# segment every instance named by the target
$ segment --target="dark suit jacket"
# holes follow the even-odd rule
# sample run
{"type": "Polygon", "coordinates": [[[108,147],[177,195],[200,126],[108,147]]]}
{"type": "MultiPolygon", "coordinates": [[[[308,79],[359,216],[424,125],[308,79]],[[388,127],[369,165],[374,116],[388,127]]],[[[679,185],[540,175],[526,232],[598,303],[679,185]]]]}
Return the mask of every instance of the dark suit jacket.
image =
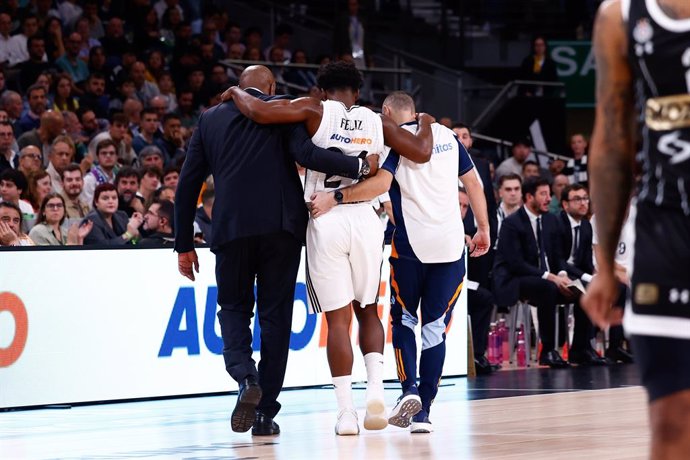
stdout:
{"type": "Polygon", "coordinates": [[[82,221],[90,220],[94,223],[91,231],[84,240],[84,245],[90,245],[95,244],[104,245],[123,246],[129,243],[120,237],[126,231],[129,218],[125,212],[121,211],[117,211],[112,217],[112,221],[113,227],[111,228],[102,216],[97,210],[92,210],[82,221]]]}
{"type": "Polygon", "coordinates": [[[560,253],[563,259],[561,264],[572,279],[580,279],[584,273],[593,274],[594,270],[593,262],[592,245],[593,232],[591,224],[589,220],[583,219],[580,223],[580,240],[578,250],[575,256],[573,264],[567,264],[572,248],[572,232],[570,222],[565,211],[562,211],[558,217],[560,228],[560,253]]]}
{"type": "MultiPolygon", "coordinates": [[[[477,258],[472,257],[468,258],[468,279],[477,282],[482,286],[488,289],[490,288],[489,280],[494,258],[494,252],[493,248],[497,235],[497,220],[496,203],[493,191],[493,185],[491,180],[489,162],[485,159],[472,155],[471,156],[483,184],[487,207],[490,231],[491,244],[488,253],[481,257],[477,258]]],[[[474,216],[471,208],[469,208],[463,221],[466,235],[474,236],[476,229],[474,222],[474,216]]]]}
{"type": "MultiPolygon", "coordinates": [[[[541,277],[545,270],[539,267],[538,245],[527,214],[523,207],[506,218],[501,226],[493,271],[493,279],[494,295],[498,306],[509,306],[515,304],[519,299],[519,287],[518,278],[528,276],[541,277]]],[[[560,242],[558,217],[548,213],[542,215],[542,229],[546,255],[550,271],[556,275],[562,268],[559,246],[560,242]]]]}
{"type": "MultiPolygon", "coordinates": [[[[178,183],[175,207],[176,252],[186,252],[193,249],[193,223],[199,191],[204,180],[209,173],[214,175],[215,193],[212,223],[212,251],[238,238],[270,234],[285,231],[304,242],[308,215],[303,198],[303,189],[295,165],[295,161],[310,169],[355,178],[359,172],[359,162],[357,158],[313,146],[303,125],[259,125],[244,117],[231,101],[210,108],[201,115],[198,126],[192,137],[178,183]]],[[[250,94],[265,100],[272,98],[250,89],[250,94]]]]}

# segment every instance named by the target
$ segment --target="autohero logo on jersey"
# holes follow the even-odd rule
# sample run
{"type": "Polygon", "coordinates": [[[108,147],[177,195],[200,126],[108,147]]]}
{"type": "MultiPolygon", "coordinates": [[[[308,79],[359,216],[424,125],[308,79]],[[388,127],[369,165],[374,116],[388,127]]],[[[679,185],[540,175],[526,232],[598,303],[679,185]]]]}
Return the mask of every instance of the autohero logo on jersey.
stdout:
{"type": "Polygon", "coordinates": [[[346,144],[365,145],[371,145],[373,142],[371,138],[360,137],[356,137],[352,138],[335,133],[331,135],[330,140],[341,142],[346,144]]]}
{"type": "Polygon", "coordinates": [[[26,343],[28,335],[28,318],[27,311],[21,299],[15,294],[8,292],[0,292],[0,368],[8,367],[15,363],[23,353],[26,343]],[[8,332],[10,317],[13,321],[14,325],[14,332],[11,336],[8,332]],[[5,312],[9,313],[9,317],[1,314],[5,312]],[[11,337],[11,341],[5,340],[11,337]]]}

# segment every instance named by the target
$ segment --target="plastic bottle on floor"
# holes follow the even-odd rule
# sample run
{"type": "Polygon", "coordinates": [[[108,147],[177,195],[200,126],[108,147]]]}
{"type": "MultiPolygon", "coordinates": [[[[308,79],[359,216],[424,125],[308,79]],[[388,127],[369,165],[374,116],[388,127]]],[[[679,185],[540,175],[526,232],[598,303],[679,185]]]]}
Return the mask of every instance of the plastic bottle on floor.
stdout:
{"type": "Polygon", "coordinates": [[[498,344],[497,339],[498,341],[498,333],[496,329],[496,323],[491,323],[490,325],[488,341],[488,359],[491,364],[496,364],[498,357],[498,350],[497,346],[498,344]]]}
{"type": "Polygon", "coordinates": [[[524,339],[519,339],[517,345],[517,363],[518,367],[526,367],[527,363],[526,356],[526,348],[524,339]]]}

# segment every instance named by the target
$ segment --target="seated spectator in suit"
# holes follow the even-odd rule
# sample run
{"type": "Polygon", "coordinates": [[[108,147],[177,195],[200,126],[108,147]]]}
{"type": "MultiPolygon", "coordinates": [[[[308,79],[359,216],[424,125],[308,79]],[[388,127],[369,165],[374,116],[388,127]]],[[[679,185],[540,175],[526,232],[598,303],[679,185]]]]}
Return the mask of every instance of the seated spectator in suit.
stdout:
{"type": "Polygon", "coordinates": [[[136,211],[143,215],[145,212],[144,204],[141,198],[137,196],[140,182],[139,177],[139,173],[133,167],[123,167],[118,172],[115,179],[115,185],[117,189],[119,201],[118,210],[124,211],[130,218],[136,211]]]}
{"type": "Polygon", "coordinates": [[[564,188],[570,184],[569,180],[567,176],[563,174],[558,174],[554,176],[551,188],[552,192],[552,197],[551,201],[549,205],[549,212],[557,215],[561,213],[562,209],[560,199],[564,188]]]}
{"type": "Polygon", "coordinates": [[[497,215],[498,229],[499,235],[501,226],[506,217],[510,216],[522,206],[522,180],[520,176],[516,174],[508,174],[501,177],[498,182],[499,186],[498,190],[500,202],[497,208],[497,215]]]}
{"type": "Polygon", "coordinates": [[[84,186],[83,199],[88,202],[93,201],[94,193],[96,187],[101,184],[108,183],[113,184],[117,170],[117,144],[111,139],[106,138],[97,143],[95,150],[95,157],[98,163],[84,176],[84,186]]]}
{"type": "Polygon", "coordinates": [[[174,207],[173,203],[167,200],[156,200],[151,205],[145,215],[143,227],[149,235],[138,244],[142,247],[174,247],[174,207]]]}
{"type": "Polygon", "coordinates": [[[65,202],[62,196],[56,193],[51,193],[44,198],[40,208],[37,220],[38,223],[31,229],[29,236],[36,245],[47,246],[82,245],[85,237],[91,230],[94,224],[90,221],[84,221],[80,224],[74,223],[68,227],[64,225],[66,220],[65,202]]]}
{"type": "Polygon", "coordinates": [[[129,219],[124,212],[118,210],[118,196],[116,187],[110,183],[104,183],[97,186],[94,192],[93,211],[88,214],[85,221],[93,221],[93,228],[84,240],[84,245],[102,245],[121,246],[131,244],[139,237],[139,229],[143,222],[143,216],[136,212],[129,219]]]}
{"type": "Polygon", "coordinates": [[[156,139],[156,144],[164,155],[164,163],[167,165],[176,163],[178,159],[183,159],[185,155],[183,134],[182,129],[182,125],[180,117],[174,114],[166,114],[163,118],[162,122],[163,130],[163,137],[156,139]]]}
{"type": "Polygon", "coordinates": [[[176,190],[180,172],[180,168],[173,166],[167,166],[163,171],[162,182],[164,186],[172,188],[174,190],[176,190]]]}
{"type": "Polygon", "coordinates": [[[61,194],[65,202],[65,214],[68,219],[83,219],[91,210],[91,206],[81,199],[84,184],[83,179],[83,174],[79,165],[71,164],[64,168],[61,174],[62,180],[63,190],[61,194]]]}
{"type": "MultiPolygon", "coordinates": [[[[562,191],[561,200],[563,210],[559,216],[561,228],[561,249],[562,265],[570,278],[579,279],[585,284],[591,282],[594,271],[592,248],[592,227],[587,217],[589,210],[589,195],[587,189],[579,184],[567,185],[562,191]]],[[[607,365],[607,360],[598,356],[592,347],[590,341],[593,336],[594,330],[593,325],[576,300],[574,307],[574,334],[568,357],[571,363],[587,365],[607,365]]]]}
{"type": "MultiPolygon", "coordinates": [[[[501,368],[491,364],[485,356],[488,344],[488,335],[492,311],[494,303],[492,294],[489,288],[488,279],[490,266],[481,262],[487,255],[477,258],[471,257],[467,259],[468,266],[467,275],[467,293],[468,313],[471,319],[472,336],[474,351],[474,363],[477,374],[482,375],[489,374],[501,368]],[[485,285],[481,283],[482,278],[486,280],[485,285]]],[[[472,247],[472,236],[477,232],[473,216],[468,212],[469,206],[469,198],[464,188],[459,188],[459,199],[465,232],[465,238],[468,251],[471,255],[472,247]]]]}
{"type": "MultiPolygon", "coordinates": [[[[215,193],[213,188],[208,188],[203,191],[201,198],[202,200],[202,205],[196,209],[195,222],[199,227],[201,231],[201,237],[208,245],[212,244],[212,226],[211,222],[212,216],[212,211],[215,199],[215,193]]],[[[195,235],[196,237],[200,235],[195,235]]]]}
{"type": "Polygon", "coordinates": [[[526,180],[522,185],[522,190],[524,205],[516,212],[506,218],[501,226],[493,271],[493,291],[497,305],[502,308],[514,305],[520,300],[525,300],[538,308],[539,328],[539,335],[542,342],[542,350],[539,360],[540,364],[556,368],[568,367],[568,363],[564,361],[556,349],[555,336],[555,309],[557,304],[571,303],[572,297],[568,287],[572,281],[567,277],[556,275],[562,270],[560,250],[559,225],[557,217],[548,213],[548,205],[550,201],[550,189],[548,181],[542,178],[526,180]]]}
{"type": "Polygon", "coordinates": [[[34,246],[33,242],[26,234],[22,232],[23,221],[22,216],[22,212],[16,204],[4,201],[0,201],[0,246],[34,246]]]}

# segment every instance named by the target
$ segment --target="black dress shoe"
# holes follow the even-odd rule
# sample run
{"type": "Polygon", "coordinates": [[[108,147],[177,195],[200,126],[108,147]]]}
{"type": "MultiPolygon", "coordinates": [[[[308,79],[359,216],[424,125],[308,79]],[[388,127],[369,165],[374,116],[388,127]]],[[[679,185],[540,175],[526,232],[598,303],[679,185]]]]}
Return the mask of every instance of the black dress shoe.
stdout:
{"type": "Polygon", "coordinates": [[[256,408],[262,396],[262,391],[255,376],[249,376],[240,382],[238,396],[236,404],[231,416],[231,427],[234,432],[246,432],[253,426],[256,418],[256,408]]]}
{"type": "Polygon", "coordinates": [[[588,366],[605,366],[611,364],[610,361],[605,358],[599,356],[593,349],[589,348],[584,350],[569,350],[569,362],[573,364],[583,365],[588,366]]]}
{"type": "Polygon", "coordinates": [[[485,356],[482,356],[474,359],[475,368],[477,375],[488,375],[494,373],[502,367],[499,365],[495,365],[491,364],[485,356]]]}
{"type": "Polygon", "coordinates": [[[539,361],[539,365],[546,365],[552,368],[568,368],[569,366],[568,362],[564,360],[556,350],[552,350],[541,354],[539,361]]]}
{"type": "Polygon", "coordinates": [[[634,362],[633,356],[630,352],[619,346],[620,347],[610,348],[606,351],[605,356],[609,359],[615,363],[620,362],[628,364],[634,362]]]}
{"type": "Polygon", "coordinates": [[[278,424],[274,422],[272,418],[266,415],[259,411],[256,411],[256,418],[253,425],[252,430],[252,436],[265,436],[276,435],[280,433],[280,428],[278,424]]]}

